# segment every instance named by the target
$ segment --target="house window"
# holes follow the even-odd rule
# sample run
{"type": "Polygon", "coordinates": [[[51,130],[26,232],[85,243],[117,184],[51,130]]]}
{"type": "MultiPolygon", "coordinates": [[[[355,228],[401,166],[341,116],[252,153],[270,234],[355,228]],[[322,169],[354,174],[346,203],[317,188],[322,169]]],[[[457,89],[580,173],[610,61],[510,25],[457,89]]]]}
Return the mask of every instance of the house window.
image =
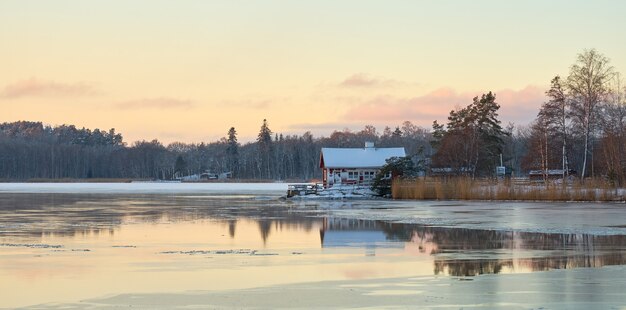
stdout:
{"type": "Polygon", "coordinates": [[[359,176],[359,173],[355,171],[356,172],[348,172],[348,180],[358,180],[359,176]]]}
{"type": "Polygon", "coordinates": [[[364,171],[363,174],[363,179],[366,180],[371,180],[375,178],[375,172],[371,171],[364,171]]]}

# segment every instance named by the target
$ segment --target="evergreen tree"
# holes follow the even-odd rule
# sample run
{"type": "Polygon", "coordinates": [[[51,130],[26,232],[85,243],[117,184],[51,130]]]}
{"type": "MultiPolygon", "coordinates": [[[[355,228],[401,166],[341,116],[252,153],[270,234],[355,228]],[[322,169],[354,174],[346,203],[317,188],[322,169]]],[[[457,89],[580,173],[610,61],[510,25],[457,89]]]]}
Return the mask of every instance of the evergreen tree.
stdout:
{"type": "Polygon", "coordinates": [[[259,155],[258,167],[259,173],[261,177],[272,178],[271,158],[272,148],[272,132],[269,127],[266,119],[264,119],[257,138],[257,144],[259,149],[260,157],[259,155]]]}
{"type": "Polygon", "coordinates": [[[402,131],[401,131],[399,126],[398,125],[392,133],[392,137],[397,138],[403,137],[402,136],[402,131]]]}
{"type": "Polygon", "coordinates": [[[237,138],[237,133],[234,127],[231,127],[228,131],[228,136],[226,141],[227,143],[227,150],[226,150],[228,158],[228,169],[233,173],[237,173],[239,169],[239,144],[237,138]]]}
{"type": "Polygon", "coordinates": [[[433,156],[433,164],[456,169],[457,173],[470,174],[474,177],[478,174],[492,174],[496,165],[496,158],[502,153],[503,139],[506,134],[501,127],[497,112],[500,107],[494,94],[490,92],[474,98],[472,104],[459,110],[452,110],[448,118],[447,130],[443,131],[443,126],[433,121],[433,145],[438,147],[437,153],[433,156]]]}
{"type": "Polygon", "coordinates": [[[391,193],[391,186],[393,178],[400,177],[412,177],[416,176],[422,163],[421,161],[417,167],[410,156],[404,157],[392,157],[386,160],[385,165],[379,170],[372,183],[371,189],[382,196],[389,196],[391,193]]]}
{"type": "Polygon", "coordinates": [[[272,141],[272,132],[269,127],[266,119],[263,119],[263,123],[260,129],[259,133],[257,137],[257,142],[262,145],[270,145],[272,141]]]}
{"type": "Polygon", "coordinates": [[[440,144],[443,139],[446,132],[443,124],[439,124],[436,119],[435,121],[434,119],[432,126],[432,139],[430,142],[432,147],[435,148],[439,148],[440,144]]]}
{"type": "Polygon", "coordinates": [[[176,159],[174,172],[176,176],[183,176],[185,172],[187,169],[187,164],[181,155],[178,155],[176,159]]]}
{"type": "MultiPolygon", "coordinates": [[[[544,128],[546,132],[546,150],[548,147],[548,142],[551,141],[557,142],[561,149],[560,156],[560,167],[566,175],[568,169],[567,148],[568,122],[569,122],[568,100],[566,93],[559,76],[555,76],[551,81],[551,87],[546,93],[549,100],[543,104],[538,114],[539,122],[544,128]]],[[[544,169],[551,169],[547,162],[544,169]]],[[[545,154],[549,153],[547,149],[545,154]]]]}

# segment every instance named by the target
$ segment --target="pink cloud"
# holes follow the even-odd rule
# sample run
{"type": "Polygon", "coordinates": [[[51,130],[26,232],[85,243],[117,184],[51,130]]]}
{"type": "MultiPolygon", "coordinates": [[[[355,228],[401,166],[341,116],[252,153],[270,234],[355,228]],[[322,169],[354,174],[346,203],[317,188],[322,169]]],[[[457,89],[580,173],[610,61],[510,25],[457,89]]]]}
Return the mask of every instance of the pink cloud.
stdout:
{"type": "Polygon", "coordinates": [[[58,97],[81,96],[85,96],[94,95],[98,93],[92,86],[84,83],[62,83],[46,80],[42,80],[35,78],[29,78],[31,79],[22,80],[6,86],[0,93],[0,97],[12,99],[26,97],[58,97]]]}
{"type": "Polygon", "coordinates": [[[371,76],[363,73],[357,73],[348,77],[341,82],[337,84],[339,87],[350,88],[363,88],[386,87],[391,87],[403,84],[406,84],[401,82],[389,79],[385,79],[371,76]]]}
{"type": "MultiPolygon", "coordinates": [[[[463,107],[471,103],[473,97],[481,95],[483,92],[459,93],[450,88],[441,88],[422,96],[406,98],[397,97],[389,95],[374,97],[352,107],[345,115],[346,120],[378,123],[386,122],[397,123],[408,120],[423,126],[430,126],[433,120],[438,120],[445,123],[449,112],[457,107],[463,107]]],[[[502,122],[528,123],[534,119],[541,104],[545,99],[544,91],[538,87],[528,86],[520,90],[503,90],[495,92],[497,101],[501,106],[499,112],[502,122]]]]}
{"type": "Polygon", "coordinates": [[[500,113],[502,120],[513,122],[517,124],[527,124],[536,118],[542,103],[546,101],[545,92],[546,89],[534,86],[528,86],[523,89],[517,91],[513,90],[502,90],[496,93],[497,102],[501,104],[500,113]]]}
{"type": "Polygon", "coordinates": [[[147,98],[141,99],[122,102],[115,105],[117,108],[124,109],[189,109],[194,106],[193,102],[189,100],[185,100],[167,97],[159,97],[157,98],[147,98]]]}

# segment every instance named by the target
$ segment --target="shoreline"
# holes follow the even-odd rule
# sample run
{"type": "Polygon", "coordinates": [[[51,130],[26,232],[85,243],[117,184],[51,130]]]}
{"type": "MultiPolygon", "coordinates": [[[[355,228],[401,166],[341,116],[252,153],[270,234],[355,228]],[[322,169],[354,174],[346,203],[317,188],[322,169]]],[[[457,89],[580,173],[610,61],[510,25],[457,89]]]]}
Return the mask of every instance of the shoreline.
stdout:
{"type": "MultiPolygon", "coordinates": [[[[559,186],[553,186],[548,189],[537,186],[533,187],[523,186],[517,188],[509,186],[477,188],[470,190],[452,185],[456,190],[443,192],[441,190],[429,189],[424,193],[422,188],[408,189],[415,183],[400,181],[400,184],[395,184],[395,194],[392,198],[375,195],[368,196],[361,193],[351,193],[349,189],[342,190],[326,195],[312,195],[288,197],[281,197],[288,201],[345,200],[353,201],[358,200],[429,201],[516,202],[525,202],[604,203],[611,203],[622,204],[626,203],[626,188],[609,189],[598,187],[579,188],[575,187],[563,189],[559,186]]],[[[98,189],[99,186],[115,186],[123,184],[133,187],[137,184],[160,186],[164,192],[140,190],[137,194],[149,193],[154,194],[164,193],[169,194],[177,192],[171,186],[193,188],[206,186],[209,192],[214,185],[224,191],[223,185],[230,185],[234,187],[233,191],[243,191],[241,194],[258,194],[259,186],[263,187],[269,184],[284,184],[284,189],[280,187],[275,189],[278,196],[286,196],[288,183],[299,183],[298,180],[281,180],[277,181],[256,179],[252,180],[243,179],[215,180],[187,182],[183,181],[113,178],[76,179],[68,178],[61,179],[0,180],[0,193],[39,192],[34,189],[32,191],[22,189],[15,191],[7,188],[13,188],[18,186],[35,188],[39,185],[45,188],[44,193],[56,193],[48,189],[56,185],[60,186],[72,184],[81,187],[88,187],[92,191],[80,192],[61,190],[57,193],[96,193],[109,192],[105,189],[98,189]],[[248,186],[252,192],[247,193],[248,186]]],[[[132,188],[122,190],[123,193],[133,194],[132,188]]],[[[191,193],[203,192],[202,190],[192,189],[191,193]]]]}
{"type": "Polygon", "coordinates": [[[212,180],[192,181],[170,180],[157,180],[137,178],[138,179],[130,178],[97,178],[87,179],[63,178],[57,179],[41,178],[33,178],[35,179],[18,180],[0,179],[0,184],[7,183],[86,183],[186,183],[190,184],[219,183],[231,183],[235,184],[240,183],[301,183],[304,181],[298,180],[275,180],[253,179],[228,179],[212,180]]]}

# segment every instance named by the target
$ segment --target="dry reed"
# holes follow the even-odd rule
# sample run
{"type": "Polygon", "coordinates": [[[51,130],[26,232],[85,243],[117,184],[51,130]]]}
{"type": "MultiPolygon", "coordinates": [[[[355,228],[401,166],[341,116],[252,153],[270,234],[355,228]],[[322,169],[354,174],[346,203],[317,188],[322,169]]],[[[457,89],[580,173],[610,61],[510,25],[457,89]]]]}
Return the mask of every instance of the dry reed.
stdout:
{"type": "Polygon", "coordinates": [[[602,180],[586,180],[585,183],[575,182],[571,184],[557,184],[550,182],[543,184],[534,184],[527,181],[525,182],[506,180],[502,181],[486,180],[474,180],[468,177],[442,178],[427,178],[413,179],[397,179],[392,184],[392,198],[397,199],[430,200],[511,200],[534,201],[625,201],[626,189],[620,189],[610,186],[602,180]]]}

